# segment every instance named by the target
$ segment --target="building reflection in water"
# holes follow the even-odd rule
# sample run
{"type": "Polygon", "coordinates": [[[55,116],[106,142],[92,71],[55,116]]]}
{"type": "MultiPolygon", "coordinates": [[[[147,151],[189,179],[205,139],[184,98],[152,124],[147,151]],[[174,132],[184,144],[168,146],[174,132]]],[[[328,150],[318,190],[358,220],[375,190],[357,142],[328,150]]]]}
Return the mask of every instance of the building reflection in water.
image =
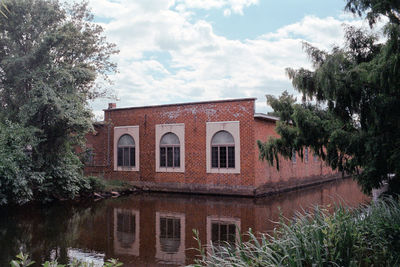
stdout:
{"type": "Polygon", "coordinates": [[[176,264],[180,265],[185,264],[185,215],[180,213],[174,213],[156,212],[156,257],[161,263],[170,264],[176,264]]]}
{"type": "Polygon", "coordinates": [[[139,256],[139,240],[140,234],[139,221],[139,211],[130,209],[122,209],[114,208],[114,250],[115,254],[123,254],[130,255],[139,256]]]}
{"type": "MultiPolygon", "coordinates": [[[[207,216],[207,244],[209,245],[212,243],[215,249],[225,247],[228,245],[232,246],[236,246],[236,244],[239,239],[239,232],[241,224],[240,223],[240,219],[236,218],[215,216],[207,216]]],[[[208,245],[208,251],[210,248],[208,245]]]]}

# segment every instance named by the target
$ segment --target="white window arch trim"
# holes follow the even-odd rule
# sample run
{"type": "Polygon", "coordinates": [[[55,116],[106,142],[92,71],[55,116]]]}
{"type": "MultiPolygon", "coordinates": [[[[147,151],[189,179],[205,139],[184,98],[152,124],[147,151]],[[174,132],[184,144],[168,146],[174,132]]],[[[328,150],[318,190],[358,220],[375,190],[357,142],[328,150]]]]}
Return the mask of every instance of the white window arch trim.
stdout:
{"type": "Polygon", "coordinates": [[[240,125],[239,121],[222,121],[220,122],[207,122],[206,125],[206,167],[207,173],[236,173],[236,174],[240,173],[240,163],[241,165],[240,156],[240,125]],[[211,160],[212,158],[211,152],[212,144],[212,139],[216,133],[220,131],[225,131],[231,134],[234,140],[234,148],[235,168],[212,168],[211,160]]]}
{"type": "Polygon", "coordinates": [[[184,123],[178,123],[176,124],[157,124],[156,127],[155,149],[156,153],[155,152],[156,166],[156,172],[185,172],[185,127],[184,123]],[[179,167],[160,166],[160,154],[161,140],[163,136],[168,133],[172,133],[177,136],[179,140],[179,145],[180,159],[179,167]]]}
{"type": "Polygon", "coordinates": [[[113,149],[113,153],[114,171],[139,171],[140,161],[139,155],[140,155],[140,145],[139,134],[139,126],[119,126],[114,128],[113,149]],[[135,145],[135,162],[134,166],[118,166],[118,143],[121,137],[126,134],[132,137],[134,141],[135,145]]]}

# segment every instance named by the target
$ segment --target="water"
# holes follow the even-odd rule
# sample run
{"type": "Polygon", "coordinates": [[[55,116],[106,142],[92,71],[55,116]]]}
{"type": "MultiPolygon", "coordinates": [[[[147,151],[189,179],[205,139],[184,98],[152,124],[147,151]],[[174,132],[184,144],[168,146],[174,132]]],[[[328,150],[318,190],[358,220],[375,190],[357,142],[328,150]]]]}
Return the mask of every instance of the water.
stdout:
{"type": "Polygon", "coordinates": [[[234,243],[239,234],[238,229],[245,233],[250,227],[255,232],[267,232],[272,230],[281,213],[288,217],[292,216],[294,212],[309,208],[313,205],[328,205],[334,203],[343,202],[352,207],[368,202],[369,198],[362,194],[354,181],[347,179],[310,188],[259,199],[207,196],[155,194],[143,194],[95,202],[75,203],[60,203],[47,206],[26,206],[19,208],[0,209],[0,266],[8,266],[11,259],[21,251],[28,252],[36,262],[57,258],[59,262],[65,263],[73,259],[92,261],[100,267],[105,259],[116,258],[125,263],[124,266],[178,266],[192,263],[197,251],[190,249],[198,246],[193,237],[192,229],[198,229],[203,243],[207,243],[213,240],[214,244],[221,244],[225,241],[234,243]]]}

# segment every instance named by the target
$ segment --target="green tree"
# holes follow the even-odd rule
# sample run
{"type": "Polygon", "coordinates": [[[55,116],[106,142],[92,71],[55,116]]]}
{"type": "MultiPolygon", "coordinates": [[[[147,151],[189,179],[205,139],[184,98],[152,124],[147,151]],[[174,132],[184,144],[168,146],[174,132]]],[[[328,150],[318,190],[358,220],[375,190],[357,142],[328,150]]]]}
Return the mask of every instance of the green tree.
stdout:
{"type": "MultiPolygon", "coordinates": [[[[118,52],[114,44],[106,43],[102,27],[92,22],[93,17],[87,8],[87,3],[77,4],[67,8],[62,6],[58,1],[42,0],[8,0],[4,2],[9,11],[8,18],[0,16],[0,121],[3,126],[7,122],[29,130],[34,133],[34,143],[27,139],[19,145],[20,149],[30,147],[30,166],[28,171],[24,169],[26,181],[20,185],[32,190],[29,198],[23,196],[16,202],[22,202],[33,199],[74,198],[86,183],[82,176],[81,163],[74,149],[84,141],[84,136],[91,128],[92,114],[87,101],[107,94],[107,90],[98,85],[108,80],[107,75],[115,71],[117,66],[109,59],[112,55],[118,52]],[[41,179],[31,179],[29,173],[40,174],[41,179]]],[[[8,151],[8,144],[0,146],[1,152],[8,151]]],[[[0,174],[0,182],[8,178],[0,174]]],[[[6,167],[0,161],[0,169],[6,167]]]]}
{"type": "Polygon", "coordinates": [[[345,31],[346,44],[342,47],[335,47],[329,53],[304,42],[304,48],[313,63],[314,70],[300,69],[287,69],[287,73],[295,89],[302,94],[302,103],[283,104],[285,100],[268,97],[268,102],[282,117],[276,128],[281,138],[272,138],[266,143],[258,142],[261,158],[267,160],[272,164],[278,161],[278,154],[288,159],[293,151],[297,151],[302,157],[303,147],[310,147],[323,160],[333,168],[354,176],[366,192],[378,187],[390,176],[390,188],[394,189],[400,178],[400,36],[399,13],[400,1],[348,0],[346,8],[351,11],[360,14],[367,12],[367,18],[372,26],[380,16],[389,16],[389,23],[385,26],[384,33],[387,39],[384,43],[377,42],[377,36],[364,30],[346,26],[345,31]]]}

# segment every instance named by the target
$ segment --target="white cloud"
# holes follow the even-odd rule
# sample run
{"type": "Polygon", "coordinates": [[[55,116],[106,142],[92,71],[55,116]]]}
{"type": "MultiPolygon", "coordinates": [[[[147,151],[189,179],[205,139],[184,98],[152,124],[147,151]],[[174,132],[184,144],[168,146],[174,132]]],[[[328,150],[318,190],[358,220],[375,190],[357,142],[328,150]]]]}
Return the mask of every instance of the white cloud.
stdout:
{"type": "MultiPolygon", "coordinates": [[[[110,18],[110,22],[104,24],[108,40],[117,44],[121,52],[116,58],[120,72],[112,77],[115,83],[114,87],[119,97],[118,106],[136,106],[209,100],[226,98],[257,97],[257,111],[266,111],[265,94],[279,95],[285,89],[292,90],[291,84],[285,74],[285,67],[311,67],[302,48],[301,41],[305,40],[323,48],[330,48],[332,43],[341,44],[343,34],[342,23],[361,25],[361,21],[340,19],[330,17],[322,18],[307,16],[301,21],[281,28],[273,33],[267,33],[255,39],[234,40],[215,34],[211,23],[204,20],[195,20],[189,10],[195,8],[221,8],[226,15],[230,12],[241,14],[245,7],[257,4],[256,0],[174,0],[166,1],[156,0],[137,2],[122,0],[92,0],[91,5],[96,16],[110,18]]],[[[93,103],[95,114],[100,115],[108,100],[98,100],[93,103]]]]}

